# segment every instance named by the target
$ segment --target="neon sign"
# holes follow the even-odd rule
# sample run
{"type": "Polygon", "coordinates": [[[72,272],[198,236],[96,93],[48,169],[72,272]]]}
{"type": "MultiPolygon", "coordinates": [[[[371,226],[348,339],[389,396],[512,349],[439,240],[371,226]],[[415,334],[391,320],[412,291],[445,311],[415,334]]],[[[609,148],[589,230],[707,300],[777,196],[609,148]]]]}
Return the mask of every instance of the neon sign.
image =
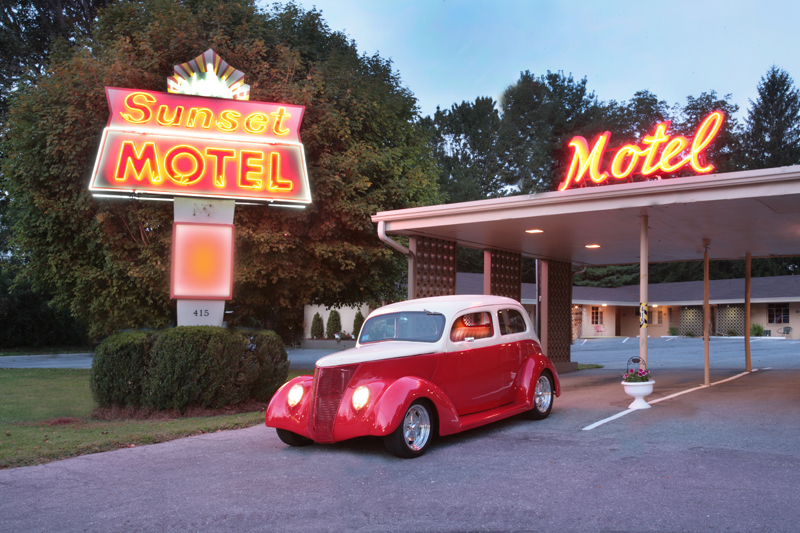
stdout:
{"type": "Polygon", "coordinates": [[[615,152],[606,171],[600,171],[611,134],[608,130],[598,137],[590,150],[585,138],[576,135],[568,145],[575,150],[566,178],[557,189],[562,192],[575,184],[580,184],[585,176],[593,183],[599,184],[612,179],[620,180],[630,178],[638,166],[640,174],[647,177],[662,173],[673,173],[689,165],[696,173],[705,174],[714,170],[714,165],[703,163],[701,156],[705,150],[717,136],[724,120],[724,114],[720,111],[714,111],[705,118],[698,127],[694,137],[691,141],[684,136],[670,137],[666,132],[670,125],[670,120],[657,125],[655,133],[641,139],[646,148],[630,144],[624,145],[615,152]]]}
{"type": "Polygon", "coordinates": [[[90,190],[105,193],[208,197],[301,203],[311,202],[303,145],[299,133],[305,107],[284,104],[249,101],[249,86],[242,83],[244,75],[229,66],[211,50],[194,60],[175,67],[175,75],[168,79],[169,91],[174,94],[153,91],[107,87],[106,92],[110,113],[92,175],[90,190]],[[186,94],[199,88],[216,97],[197,96],[186,94]]]}

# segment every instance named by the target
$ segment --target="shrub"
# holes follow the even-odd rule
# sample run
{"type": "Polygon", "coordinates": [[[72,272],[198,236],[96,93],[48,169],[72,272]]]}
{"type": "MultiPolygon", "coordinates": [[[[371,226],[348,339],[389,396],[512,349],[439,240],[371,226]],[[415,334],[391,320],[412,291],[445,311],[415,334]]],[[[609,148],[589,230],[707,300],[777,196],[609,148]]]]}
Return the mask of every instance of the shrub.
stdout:
{"type": "Polygon", "coordinates": [[[691,338],[695,337],[695,335],[693,331],[687,331],[686,334],[686,336],[691,338]]]}
{"type": "Polygon", "coordinates": [[[175,328],[158,332],[130,332],[118,334],[108,338],[98,347],[93,364],[90,382],[95,399],[103,408],[114,405],[151,408],[157,410],[176,409],[182,412],[189,406],[217,408],[247,400],[268,401],[280,385],[285,382],[288,373],[289,361],[281,338],[272,331],[241,332],[236,330],[205,326],[175,328]]]}
{"type": "Polygon", "coordinates": [[[134,331],[119,333],[105,339],[96,349],[90,374],[90,385],[93,396],[99,405],[104,406],[114,405],[140,407],[143,385],[147,378],[147,369],[149,365],[151,349],[156,336],[155,332],[134,331]]]}
{"type": "Polygon", "coordinates": [[[734,336],[738,336],[738,332],[737,331],[733,329],[729,329],[727,332],[727,335],[732,337],[734,336]]]}
{"type": "Polygon", "coordinates": [[[334,335],[341,331],[341,320],[338,311],[334,309],[331,311],[327,321],[325,334],[326,338],[334,338],[334,335]]]}
{"type": "Polygon", "coordinates": [[[359,308],[356,314],[354,320],[352,332],[353,332],[353,337],[357,339],[360,332],[361,328],[365,320],[365,319],[359,308]]]}
{"type": "Polygon", "coordinates": [[[759,337],[764,335],[764,326],[760,324],[756,323],[752,323],[750,327],[750,335],[753,336],[759,337]]]}
{"type": "Polygon", "coordinates": [[[679,334],[679,330],[678,327],[674,326],[670,326],[668,329],[668,332],[670,336],[676,336],[679,334]]]}
{"type": "Polygon", "coordinates": [[[176,409],[182,412],[190,405],[218,408],[241,400],[234,386],[237,380],[240,360],[247,348],[247,338],[239,332],[211,326],[191,326],[169,329],[161,332],[154,344],[148,378],[143,391],[143,405],[157,410],[176,409]]]}
{"type": "Polygon", "coordinates": [[[312,319],[311,332],[311,338],[314,339],[322,338],[324,335],[323,321],[319,313],[316,313],[312,319]]]}
{"type": "Polygon", "coordinates": [[[278,388],[288,379],[289,361],[285,347],[280,336],[272,331],[257,331],[250,338],[250,343],[247,348],[255,354],[255,359],[258,365],[258,371],[255,378],[250,386],[250,398],[260,401],[269,401],[278,388]]]}

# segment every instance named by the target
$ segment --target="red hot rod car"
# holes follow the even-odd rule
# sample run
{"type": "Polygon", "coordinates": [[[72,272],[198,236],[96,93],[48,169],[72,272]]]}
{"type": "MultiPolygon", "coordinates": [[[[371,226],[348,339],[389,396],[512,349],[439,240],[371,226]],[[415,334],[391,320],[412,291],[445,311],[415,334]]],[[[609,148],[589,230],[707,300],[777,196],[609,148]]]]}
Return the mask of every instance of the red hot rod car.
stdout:
{"type": "Polygon", "coordinates": [[[517,301],[504,297],[471,295],[424,298],[389,305],[372,312],[363,326],[355,348],[329,355],[317,361],[314,376],[300,376],[284,384],[273,397],[266,412],[266,426],[276,428],[281,441],[292,446],[336,442],[360,436],[382,436],[389,452],[399,457],[417,457],[427,450],[435,435],[449,435],[521,413],[532,419],[544,419],[551,412],[554,396],[561,395],[558,377],[552,362],[543,354],[527,313],[517,301]]]}

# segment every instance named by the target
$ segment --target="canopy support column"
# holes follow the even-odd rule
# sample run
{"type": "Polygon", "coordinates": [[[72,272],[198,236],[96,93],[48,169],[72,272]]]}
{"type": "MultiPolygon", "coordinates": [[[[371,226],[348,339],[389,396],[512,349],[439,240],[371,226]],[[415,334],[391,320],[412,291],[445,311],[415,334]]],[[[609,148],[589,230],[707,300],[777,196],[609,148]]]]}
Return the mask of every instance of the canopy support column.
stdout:
{"type": "Polygon", "coordinates": [[[646,369],[648,360],[648,333],[647,331],[648,319],[647,311],[648,307],[648,287],[649,253],[648,226],[649,218],[646,208],[642,210],[641,219],[640,250],[640,340],[639,344],[640,350],[640,369],[646,369]]]}
{"type": "Polygon", "coordinates": [[[750,330],[751,312],[751,305],[750,301],[751,297],[751,253],[746,253],[745,272],[745,330],[744,335],[746,372],[752,372],[751,355],[750,330]]]}
{"type": "Polygon", "coordinates": [[[710,348],[709,344],[710,340],[710,326],[709,281],[709,261],[708,248],[710,244],[710,239],[703,239],[704,253],[704,290],[703,313],[703,326],[704,348],[704,386],[710,386],[710,348]]]}

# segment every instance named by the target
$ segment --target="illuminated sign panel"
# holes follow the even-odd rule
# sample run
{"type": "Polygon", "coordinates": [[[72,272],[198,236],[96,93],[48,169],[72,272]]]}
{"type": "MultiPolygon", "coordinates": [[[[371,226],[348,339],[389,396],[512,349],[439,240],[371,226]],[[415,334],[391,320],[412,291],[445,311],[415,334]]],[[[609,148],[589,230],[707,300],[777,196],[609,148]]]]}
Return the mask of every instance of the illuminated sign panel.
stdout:
{"type": "Polygon", "coordinates": [[[683,136],[671,137],[665,133],[671,123],[668,121],[658,124],[655,133],[642,139],[645,148],[630,144],[624,145],[614,153],[605,171],[600,171],[611,134],[608,130],[597,138],[591,150],[585,138],[576,135],[568,144],[575,151],[565,180],[560,185],[558,190],[563,191],[574,185],[580,185],[584,177],[588,178],[588,182],[599,184],[612,179],[620,180],[630,178],[638,168],[641,175],[647,177],[664,174],[670,174],[688,166],[701,175],[714,170],[714,166],[703,161],[703,153],[720,131],[725,115],[720,111],[714,111],[705,118],[698,127],[692,141],[683,136]]]}
{"type": "Polygon", "coordinates": [[[171,298],[189,299],[228,300],[232,299],[234,226],[225,224],[203,224],[175,222],[173,226],[171,282],[171,298]]]}
{"type": "Polygon", "coordinates": [[[262,102],[191,96],[130,89],[106,88],[110,112],[89,190],[116,193],[134,193],[193,196],[306,203],[311,201],[303,147],[298,133],[305,107],[262,102]]]}

